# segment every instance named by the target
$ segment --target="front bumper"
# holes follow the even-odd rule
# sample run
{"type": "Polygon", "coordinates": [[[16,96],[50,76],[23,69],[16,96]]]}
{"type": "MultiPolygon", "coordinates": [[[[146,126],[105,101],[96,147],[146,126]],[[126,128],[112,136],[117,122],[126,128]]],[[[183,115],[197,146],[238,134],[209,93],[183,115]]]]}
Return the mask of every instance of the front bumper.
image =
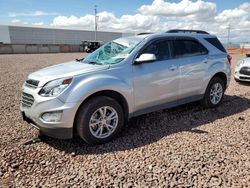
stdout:
{"type": "Polygon", "coordinates": [[[39,130],[40,132],[46,135],[54,138],[65,139],[69,139],[73,137],[73,132],[72,128],[68,128],[50,127],[43,127],[35,123],[32,119],[28,118],[25,114],[25,112],[21,112],[22,117],[24,121],[25,121],[35,128],[39,130]]]}
{"type": "Polygon", "coordinates": [[[234,77],[237,81],[245,81],[250,82],[250,76],[248,75],[240,74],[239,72],[235,72],[234,77]]]}
{"type": "Polygon", "coordinates": [[[36,128],[42,133],[51,137],[63,139],[69,139],[73,137],[73,127],[75,115],[80,104],[76,103],[66,103],[62,102],[59,98],[55,97],[54,98],[46,97],[42,97],[38,95],[39,87],[38,89],[34,89],[25,87],[23,87],[23,93],[25,93],[33,96],[34,100],[34,101],[32,105],[28,107],[21,104],[20,108],[23,119],[34,127],[36,128]],[[56,122],[46,122],[42,117],[43,114],[49,112],[57,112],[59,111],[61,112],[61,116],[60,121],[56,122]]]}

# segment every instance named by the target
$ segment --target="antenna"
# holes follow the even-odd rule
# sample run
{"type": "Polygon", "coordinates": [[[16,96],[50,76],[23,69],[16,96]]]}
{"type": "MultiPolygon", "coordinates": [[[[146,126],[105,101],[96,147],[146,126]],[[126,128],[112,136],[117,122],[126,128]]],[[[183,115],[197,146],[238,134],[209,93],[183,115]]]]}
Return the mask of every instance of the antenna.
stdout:
{"type": "Polygon", "coordinates": [[[230,37],[231,25],[229,24],[227,28],[228,30],[228,39],[227,37],[228,48],[230,45],[230,37]]]}
{"type": "Polygon", "coordinates": [[[97,33],[98,23],[98,19],[97,12],[98,14],[97,9],[97,5],[94,5],[95,21],[95,41],[97,41],[97,33]]]}

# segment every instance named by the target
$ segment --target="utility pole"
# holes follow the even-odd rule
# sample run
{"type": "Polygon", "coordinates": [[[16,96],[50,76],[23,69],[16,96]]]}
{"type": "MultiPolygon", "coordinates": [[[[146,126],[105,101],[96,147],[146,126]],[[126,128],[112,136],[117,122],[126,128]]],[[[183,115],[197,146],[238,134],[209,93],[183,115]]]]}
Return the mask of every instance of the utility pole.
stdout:
{"type": "Polygon", "coordinates": [[[97,26],[98,28],[97,24],[98,20],[97,11],[97,5],[94,6],[95,20],[95,41],[97,41],[97,26]]]}
{"type": "Polygon", "coordinates": [[[231,25],[229,24],[227,28],[228,30],[228,39],[227,37],[228,48],[230,45],[230,35],[231,25]]]}

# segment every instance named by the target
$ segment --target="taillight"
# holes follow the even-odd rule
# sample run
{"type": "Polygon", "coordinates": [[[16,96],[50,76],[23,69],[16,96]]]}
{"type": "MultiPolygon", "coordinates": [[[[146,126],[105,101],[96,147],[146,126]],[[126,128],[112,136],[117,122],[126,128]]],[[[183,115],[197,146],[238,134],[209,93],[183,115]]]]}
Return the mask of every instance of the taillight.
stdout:
{"type": "Polygon", "coordinates": [[[69,79],[66,79],[61,83],[69,85],[72,81],[72,78],[67,78],[69,79]]]}
{"type": "Polygon", "coordinates": [[[232,56],[228,54],[227,57],[228,62],[231,66],[232,60],[232,56]]]}

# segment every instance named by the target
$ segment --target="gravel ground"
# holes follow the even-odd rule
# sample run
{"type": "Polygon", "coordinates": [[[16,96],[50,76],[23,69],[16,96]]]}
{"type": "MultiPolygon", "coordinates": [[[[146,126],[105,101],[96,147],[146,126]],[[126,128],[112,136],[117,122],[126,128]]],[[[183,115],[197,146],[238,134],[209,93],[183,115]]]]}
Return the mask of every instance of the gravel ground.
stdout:
{"type": "MultiPolygon", "coordinates": [[[[215,109],[204,109],[197,102],[176,108],[148,114],[132,119],[119,138],[109,143],[98,146],[89,146],[78,138],[70,140],[60,140],[49,138],[45,138],[39,143],[24,145],[24,142],[37,136],[37,131],[21,120],[19,109],[21,88],[22,84],[29,73],[46,66],[81,57],[81,53],[63,54],[7,55],[0,55],[0,169],[0,187],[97,187],[209,187],[250,187],[250,84],[238,84],[232,78],[230,86],[227,91],[223,104],[215,109]]],[[[240,56],[234,56],[234,61],[240,58],[240,56]]]]}

